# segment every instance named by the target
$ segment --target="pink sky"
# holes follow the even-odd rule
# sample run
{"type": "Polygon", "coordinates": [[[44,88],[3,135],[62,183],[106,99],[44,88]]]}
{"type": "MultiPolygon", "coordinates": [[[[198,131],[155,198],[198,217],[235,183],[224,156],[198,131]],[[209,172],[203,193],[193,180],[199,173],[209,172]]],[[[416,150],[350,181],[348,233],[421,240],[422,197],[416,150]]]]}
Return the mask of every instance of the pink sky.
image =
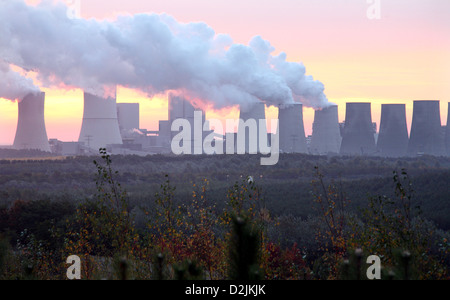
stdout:
{"type": "MultiPolygon", "coordinates": [[[[412,119],[412,100],[441,100],[442,125],[446,124],[448,103],[450,99],[450,18],[450,0],[380,0],[380,19],[371,20],[366,16],[369,5],[366,0],[348,0],[344,1],[328,0],[247,0],[243,1],[227,0],[150,0],[81,0],[81,14],[83,18],[114,19],[118,14],[153,13],[167,13],[182,22],[205,22],[217,32],[229,34],[235,42],[247,44],[253,36],[260,35],[276,48],[276,53],[285,52],[289,61],[304,62],[308,74],[324,83],[328,99],[340,105],[340,120],[345,119],[345,101],[372,101],[374,122],[379,122],[381,103],[406,103],[408,121],[412,119]]],[[[78,139],[82,115],[82,91],[69,92],[46,90],[47,94],[46,111],[46,123],[49,137],[69,141],[78,139]]],[[[167,105],[164,99],[148,99],[134,91],[119,89],[117,102],[141,102],[141,127],[153,130],[157,129],[158,119],[167,119],[167,105]]],[[[12,144],[14,137],[17,119],[17,104],[0,99],[0,144],[12,144]]],[[[305,109],[305,122],[306,134],[311,134],[313,115],[312,109],[305,109]]],[[[268,109],[268,117],[276,117],[276,110],[268,109]]],[[[209,112],[207,116],[217,117],[219,113],[209,112]]],[[[227,117],[237,116],[235,112],[227,112],[227,117]]]]}

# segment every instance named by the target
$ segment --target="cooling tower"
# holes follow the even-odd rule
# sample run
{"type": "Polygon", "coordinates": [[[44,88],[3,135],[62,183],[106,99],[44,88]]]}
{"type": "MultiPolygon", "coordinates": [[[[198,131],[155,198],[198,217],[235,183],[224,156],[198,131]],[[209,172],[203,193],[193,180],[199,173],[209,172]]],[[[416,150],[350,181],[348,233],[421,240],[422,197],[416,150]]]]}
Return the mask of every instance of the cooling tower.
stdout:
{"type": "Polygon", "coordinates": [[[139,103],[117,103],[117,116],[121,132],[130,132],[134,129],[139,129],[140,123],[140,114],[139,116],[140,108],[139,103]]]}
{"type": "Polygon", "coordinates": [[[344,155],[374,155],[376,152],[376,147],[374,133],[375,135],[371,114],[371,103],[347,103],[345,125],[343,131],[343,136],[340,153],[344,155]]]}
{"type": "Polygon", "coordinates": [[[289,153],[307,153],[307,144],[305,134],[304,124],[303,119],[303,105],[299,103],[291,104],[280,105],[279,110],[279,124],[280,146],[280,152],[289,153]]]}
{"type": "Polygon", "coordinates": [[[448,115],[446,129],[446,135],[445,140],[446,138],[446,147],[447,155],[450,156],[450,103],[448,103],[448,115]]]}
{"type": "Polygon", "coordinates": [[[84,93],[84,110],[83,121],[79,139],[79,142],[83,142],[91,149],[97,151],[101,148],[105,148],[109,145],[116,144],[123,144],[118,123],[116,99],[112,98],[102,98],[88,93],[84,93]]]}
{"type": "Polygon", "coordinates": [[[444,138],[442,134],[442,130],[440,112],[440,101],[414,101],[414,107],[410,138],[408,149],[408,154],[413,156],[425,154],[430,155],[440,156],[445,154],[445,145],[444,138]]]}
{"type": "Polygon", "coordinates": [[[13,147],[16,149],[32,149],[51,152],[46,131],[44,111],[45,101],[45,93],[39,93],[37,94],[28,94],[23,100],[18,103],[18,110],[19,112],[17,129],[13,147]]]}
{"type": "Polygon", "coordinates": [[[267,135],[267,130],[265,112],[265,104],[262,102],[257,102],[248,104],[240,106],[240,114],[239,119],[246,123],[244,124],[240,122],[238,129],[238,134],[237,139],[245,133],[245,152],[250,153],[259,152],[260,150],[260,135],[267,135]],[[260,120],[264,120],[261,125],[260,120]],[[251,125],[257,125],[255,127],[251,125]]]}
{"type": "Polygon", "coordinates": [[[331,153],[339,153],[341,145],[342,138],[341,138],[339,122],[338,117],[338,108],[337,104],[332,106],[328,107],[315,111],[315,116],[313,126],[313,132],[311,140],[310,151],[313,154],[317,154],[321,155],[331,153]]]}
{"type": "Polygon", "coordinates": [[[383,104],[382,108],[380,128],[377,145],[378,154],[385,157],[404,157],[407,153],[409,139],[406,118],[406,108],[405,104],[383,104]]]}

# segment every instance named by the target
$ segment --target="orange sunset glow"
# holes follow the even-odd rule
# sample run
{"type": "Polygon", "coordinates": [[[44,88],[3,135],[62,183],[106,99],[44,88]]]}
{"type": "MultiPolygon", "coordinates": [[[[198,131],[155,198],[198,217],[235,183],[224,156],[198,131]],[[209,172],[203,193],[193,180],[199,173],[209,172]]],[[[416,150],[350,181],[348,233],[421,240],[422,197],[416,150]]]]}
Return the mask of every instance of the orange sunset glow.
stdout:
{"type": "MultiPolygon", "coordinates": [[[[381,17],[376,20],[368,19],[366,13],[368,5],[365,1],[351,0],[342,5],[330,0],[313,1],[270,1],[204,1],[200,0],[188,1],[144,1],[140,0],[116,1],[81,0],[81,16],[87,19],[112,20],[121,14],[152,13],[166,13],[181,22],[205,22],[218,33],[225,33],[231,36],[235,43],[247,44],[253,36],[260,35],[271,43],[275,49],[274,55],[285,51],[288,61],[301,62],[305,65],[307,74],[322,82],[329,101],[339,105],[339,118],[341,122],[345,120],[345,102],[371,102],[373,122],[380,123],[381,103],[406,103],[408,127],[412,119],[413,100],[441,100],[441,123],[446,126],[450,91],[450,21],[445,13],[450,10],[450,2],[446,1],[381,1],[381,17]]],[[[83,91],[79,89],[41,88],[46,94],[45,112],[48,137],[66,141],[78,141],[83,113],[83,91]]],[[[143,92],[119,86],[117,90],[117,102],[140,103],[140,127],[150,130],[158,130],[158,121],[168,119],[167,95],[160,95],[150,98],[143,92]]],[[[0,145],[9,145],[13,143],[17,122],[17,103],[0,98],[0,145]]],[[[234,107],[219,111],[208,109],[205,117],[223,120],[230,118],[238,118],[238,109],[234,107]]],[[[314,109],[305,107],[304,112],[304,123],[307,136],[312,133],[314,109]]],[[[277,119],[277,110],[273,107],[267,107],[267,119],[277,119]]],[[[28,75],[39,86],[35,75],[28,75]]],[[[26,2],[35,5],[41,1],[30,1],[26,2]]]]}

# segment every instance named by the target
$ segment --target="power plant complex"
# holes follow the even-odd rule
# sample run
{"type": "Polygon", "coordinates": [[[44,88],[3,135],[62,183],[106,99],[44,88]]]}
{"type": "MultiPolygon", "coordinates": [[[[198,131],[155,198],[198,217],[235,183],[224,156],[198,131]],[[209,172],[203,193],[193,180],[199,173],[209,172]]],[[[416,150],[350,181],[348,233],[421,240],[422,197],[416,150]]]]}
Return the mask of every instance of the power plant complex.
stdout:
{"type": "MultiPolygon", "coordinates": [[[[339,123],[338,106],[332,105],[315,111],[312,136],[306,137],[303,116],[303,105],[299,103],[285,104],[279,105],[278,126],[280,153],[300,153],[318,155],[351,155],[395,157],[430,155],[437,156],[450,156],[450,102],[447,126],[441,126],[440,101],[414,101],[413,113],[410,134],[408,132],[405,104],[382,104],[380,126],[377,134],[377,124],[372,121],[372,103],[347,103],[344,123],[339,123]]],[[[194,141],[195,137],[203,139],[212,133],[226,147],[230,133],[221,134],[209,129],[209,123],[205,116],[205,112],[196,108],[188,101],[181,96],[170,94],[168,98],[169,104],[169,120],[159,120],[159,131],[150,131],[140,128],[140,107],[138,103],[116,103],[115,97],[103,98],[84,92],[84,113],[78,142],[63,142],[56,140],[48,140],[44,115],[45,93],[28,95],[18,102],[18,124],[13,149],[33,149],[65,155],[97,154],[99,148],[107,148],[112,154],[142,154],[171,153],[171,141],[177,133],[172,130],[172,126],[177,119],[185,119],[191,126],[191,154],[204,154],[202,144],[194,141]],[[195,126],[201,126],[202,132],[200,136],[194,130],[195,126]],[[195,117],[201,114],[202,118],[198,121],[195,117]]],[[[273,134],[267,132],[265,109],[263,101],[240,106],[239,125],[236,132],[230,135],[239,138],[245,138],[245,153],[257,153],[265,141],[270,146],[273,134]]]]}

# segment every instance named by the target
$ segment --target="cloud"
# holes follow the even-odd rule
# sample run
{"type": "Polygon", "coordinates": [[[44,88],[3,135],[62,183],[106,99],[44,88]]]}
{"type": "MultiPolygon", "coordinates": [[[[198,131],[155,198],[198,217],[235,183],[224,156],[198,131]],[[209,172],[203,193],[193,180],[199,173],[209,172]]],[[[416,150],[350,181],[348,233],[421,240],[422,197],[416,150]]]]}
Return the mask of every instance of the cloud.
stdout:
{"type": "Polygon", "coordinates": [[[14,71],[10,68],[9,64],[1,60],[0,61],[0,98],[3,98],[11,100],[20,100],[24,98],[27,94],[32,93],[36,93],[40,91],[39,87],[35,86],[32,80],[23,76],[19,73],[14,71]]]}

